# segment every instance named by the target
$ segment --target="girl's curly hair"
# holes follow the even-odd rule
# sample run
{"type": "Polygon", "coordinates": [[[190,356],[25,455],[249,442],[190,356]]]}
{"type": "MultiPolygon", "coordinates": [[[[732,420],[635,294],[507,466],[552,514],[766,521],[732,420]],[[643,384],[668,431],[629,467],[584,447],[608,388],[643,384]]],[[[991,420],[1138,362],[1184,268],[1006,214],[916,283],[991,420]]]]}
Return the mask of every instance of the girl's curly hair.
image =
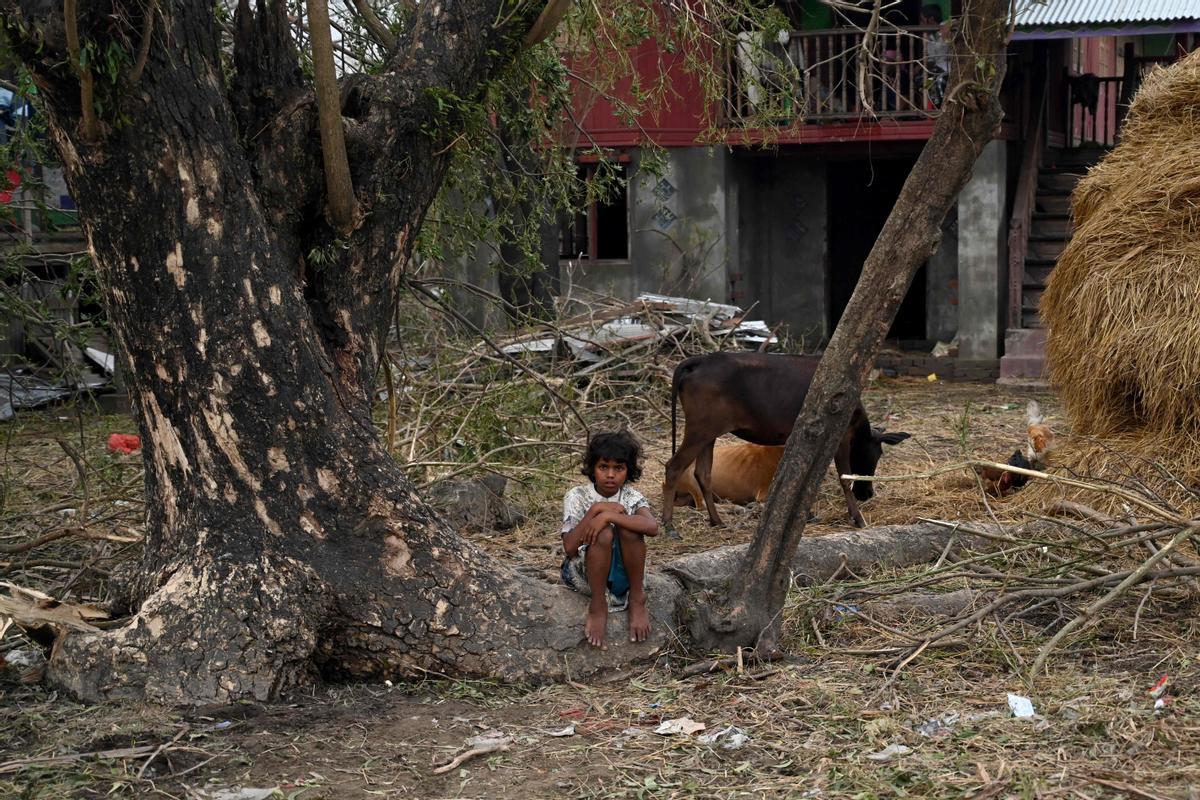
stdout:
{"type": "Polygon", "coordinates": [[[627,431],[598,433],[590,439],[583,460],[582,474],[594,482],[594,469],[599,460],[608,459],[624,463],[627,468],[627,483],[636,482],[643,472],[640,462],[641,449],[636,439],[627,431]]]}

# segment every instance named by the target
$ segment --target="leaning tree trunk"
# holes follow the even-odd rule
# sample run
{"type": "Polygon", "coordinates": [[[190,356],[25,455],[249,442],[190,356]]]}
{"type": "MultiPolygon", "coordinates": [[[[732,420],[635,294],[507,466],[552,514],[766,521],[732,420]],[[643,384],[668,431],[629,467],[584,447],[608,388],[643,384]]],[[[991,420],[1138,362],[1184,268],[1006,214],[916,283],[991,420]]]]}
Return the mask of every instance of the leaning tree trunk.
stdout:
{"type": "MultiPolygon", "coordinates": [[[[380,442],[370,419],[376,372],[401,273],[424,215],[440,184],[457,131],[444,98],[470,103],[487,77],[513,53],[540,10],[534,5],[516,13],[500,0],[455,0],[421,5],[411,31],[397,43],[386,69],[342,92],[347,151],[361,212],[356,230],[341,236],[324,222],[325,197],[315,101],[300,78],[283,1],[236,9],[235,79],[226,87],[217,23],[208,0],[95,8],[79,18],[81,35],[101,43],[121,33],[108,26],[117,17],[142,28],[146,8],[163,20],[140,80],[105,87],[106,131],[95,143],[80,136],[80,84],[67,63],[61,15],[39,0],[0,1],[8,34],[35,77],[99,274],[145,445],[147,536],[132,623],[111,632],[69,636],[55,649],[51,678],[82,697],[137,696],[172,702],[216,702],[271,697],[314,676],[385,677],[431,671],[519,678],[561,675],[582,637],[582,603],[558,587],[520,575],[460,538],[424,504],[380,442]]],[[[653,646],[581,654],[575,669],[627,660],[653,646]]]]}
{"type": "Polygon", "coordinates": [[[966,0],[953,39],[952,85],[931,136],[918,159],[864,265],[861,276],[820,363],[774,479],[765,511],[741,570],[745,576],[722,601],[699,610],[690,628],[699,645],[722,649],[750,643],[769,650],[779,642],[781,614],[791,576],[791,562],[824,475],[859,400],[862,385],[916,271],[935,252],[940,241],[942,221],[968,178],[983,147],[991,140],[1002,117],[998,96],[1004,73],[1011,0],[966,0]]]}

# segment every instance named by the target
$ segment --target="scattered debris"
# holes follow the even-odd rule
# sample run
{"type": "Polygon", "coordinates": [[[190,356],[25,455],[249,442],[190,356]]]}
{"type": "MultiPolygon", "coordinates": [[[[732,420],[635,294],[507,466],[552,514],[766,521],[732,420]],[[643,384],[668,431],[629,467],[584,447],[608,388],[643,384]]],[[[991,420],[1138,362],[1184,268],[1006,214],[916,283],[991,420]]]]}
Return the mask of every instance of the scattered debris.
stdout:
{"type": "Polygon", "coordinates": [[[40,648],[19,648],[0,655],[0,678],[14,682],[29,685],[40,683],[44,677],[47,661],[45,654],[40,648]]]}
{"type": "Polygon", "coordinates": [[[551,737],[558,738],[574,736],[576,733],[575,725],[573,724],[556,731],[546,732],[546,735],[551,737]]]}
{"type": "Polygon", "coordinates": [[[961,717],[957,712],[946,712],[939,716],[928,720],[915,728],[916,732],[923,736],[932,738],[946,735],[950,733],[955,725],[960,721],[961,717]]]}
{"type": "Polygon", "coordinates": [[[959,349],[959,340],[957,334],[953,339],[948,342],[938,341],[931,351],[931,355],[936,358],[951,357],[957,357],[959,349]]]}
{"type": "Polygon", "coordinates": [[[873,761],[882,762],[890,761],[905,755],[909,754],[913,751],[910,747],[900,744],[891,744],[880,751],[866,755],[866,758],[873,761]]]}
{"type": "Polygon", "coordinates": [[[58,386],[31,374],[0,374],[0,421],[11,419],[17,409],[32,409],[47,405],[75,394],[75,389],[58,386]]]}
{"type": "Polygon", "coordinates": [[[1165,709],[1173,702],[1174,698],[1167,691],[1169,687],[1170,674],[1164,674],[1149,688],[1148,693],[1154,701],[1153,707],[1155,712],[1157,713],[1165,709]]]}
{"type": "Polygon", "coordinates": [[[24,629],[39,628],[49,625],[56,628],[60,626],[82,631],[93,631],[97,630],[91,623],[95,621],[109,619],[109,614],[95,607],[59,601],[39,591],[20,587],[6,581],[0,581],[0,587],[8,589],[9,597],[0,596],[0,613],[10,617],[24,629]]]}
{"type": "Polygon", "coordinates": [[[722,749],[731,750],[739,749],[751,740],[746,733],[736,726],[729,726],[713,733],[700,736],[696,740],[703,744],[716,744],[720,739],[725,738],[721,745],[722,749]]]}
{"type": "Polygon", "coordinates": [[[538,332],[513,338],[501,344],[502,351],[511,355],[535,353],[556,354],[563,348],[578,360],[589,362],[591,366],[579,372],[585,374],[611,359],[608,352],[617,347],[629,347],[672,340],[689,332],[712,340],[728,338],[745,348],[764,349],[779,342],[764,320],[745,320],[746,312],[738,306],[649,293],[643,293],[629,303],[620,304],[562,321],[552,333],[538,332]]]}
{"type": "Polygon", "coordinates": [[[209,800],[267,800],[275,795],[279,790],[278,786],[268,788],[236,787],[202,791],[202,795],[209,800]]]}
{"type": "Polygon", "coordinates": [[[109,375],[113,375],[115,370],[115,357],[114,355],[92,347],[86,347],[82,350],[86,356],[98,365],[109,375]]]}
{"type": "Polygon", "coordinates": [[[1035,711],[1032,702],[1029,698],[1011,693],[1007,695],[1008,705],[1013,715],[1018,718],[1028,718],[1035,716],[1035,711]]]}
{"type": "Polygon", "coordinates": [[[114,433],[109,436],[107,443],[107,448],[110,453],[127,455],[140,450],[141,446],[139,435],[114,433]]]}
{"type": "Polygon", "coordinates": [[[845,604],[835,603],[832,608],[834,613],[834,618],[839,618],[847,616],[853,616],[859,614],[860,610],[858,605],[852,604],[845,604]]]}
{"type": "Polygon", "coordinates": [[[697,722],[688,717],[682,717],[676,719],[664,721],[654,730],[655,734],[667,736],[672,735],[681,734],[685,736],[690,736],[706,729],[706,724],[697,722]]]}
{"type": "Polygon", "coordinates": [[[479,735],[468,740],[467,745],[469,749],[453,758],[450,762],[433,770],[433,774],[442,774],[452,771],[467,761],[478,756],[508,750],[513,742],[512,737],[505,735],[498,731],[492,730],[479,735]]]}

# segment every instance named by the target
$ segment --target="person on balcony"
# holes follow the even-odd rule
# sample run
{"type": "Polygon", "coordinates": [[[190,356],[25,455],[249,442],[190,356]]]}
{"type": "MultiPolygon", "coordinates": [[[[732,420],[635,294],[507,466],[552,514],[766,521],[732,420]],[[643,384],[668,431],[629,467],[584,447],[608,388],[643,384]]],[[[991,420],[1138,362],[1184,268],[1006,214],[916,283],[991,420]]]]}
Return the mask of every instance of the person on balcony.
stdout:
{"type": "Polygon", "coordinates": [[[942,8],[934,3],[922,6],[920,13],[920,22],[922,26],[936,29],[922,34],[925,51],[924,63],[928,78],[928,94],[933,108],[940,108],[945,98],[950,68],[950,55],[949,30],[943,19],[942,8]]]}

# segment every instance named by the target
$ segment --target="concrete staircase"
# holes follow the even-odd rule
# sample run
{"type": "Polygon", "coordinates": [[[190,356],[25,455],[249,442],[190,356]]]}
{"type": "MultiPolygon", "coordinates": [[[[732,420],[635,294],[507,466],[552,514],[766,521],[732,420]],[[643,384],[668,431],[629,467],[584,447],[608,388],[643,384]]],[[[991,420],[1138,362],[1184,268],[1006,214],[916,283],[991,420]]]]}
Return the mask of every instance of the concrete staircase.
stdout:
{"type": "Polygon", "coordinates": [[[1070,213],[1071,195],[1078,181],[1107,152],[1102,149],[1077,149],[1050,153],[1046,163],[1039,170],[1034,209],[1024,264],[1021,300],[1021,327],[1006,330],[1004,354],[1000,362],[1000,382],[1037,382],[1046,380],[1045,353],[1046,332],[1039,314],[1040,302],[1052,270],[1071,238],[1073,227],[1070,213]]]}

